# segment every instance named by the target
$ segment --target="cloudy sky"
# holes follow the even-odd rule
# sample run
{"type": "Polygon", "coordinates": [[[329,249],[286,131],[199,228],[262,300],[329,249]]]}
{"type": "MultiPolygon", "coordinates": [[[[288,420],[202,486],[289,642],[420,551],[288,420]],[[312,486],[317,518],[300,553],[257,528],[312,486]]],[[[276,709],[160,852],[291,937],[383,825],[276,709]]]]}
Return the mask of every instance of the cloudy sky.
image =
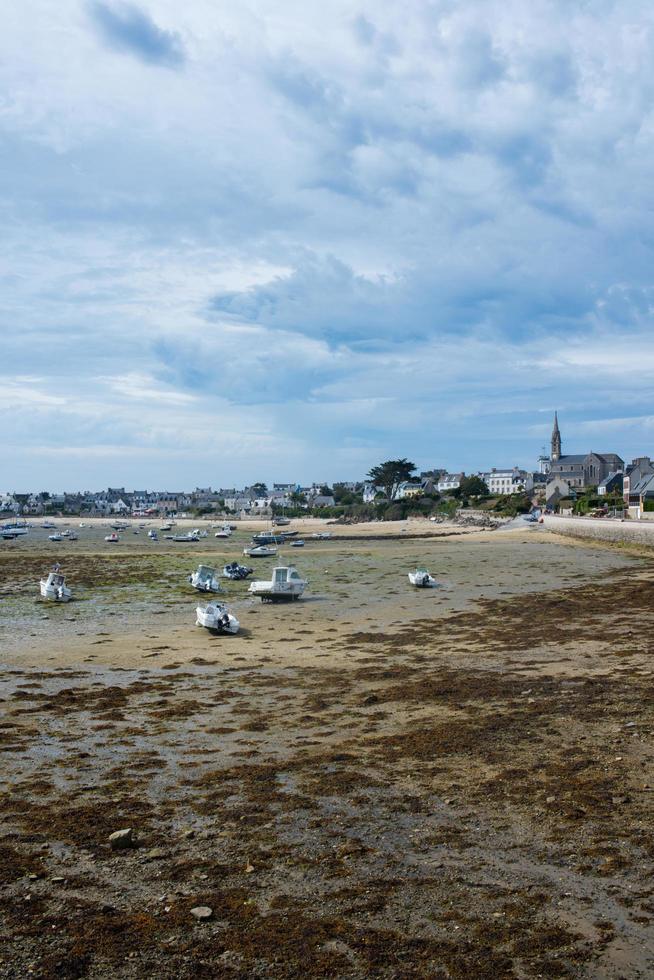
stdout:
{"type": "Polygon", "coordinates": [[[357,479],[381,459],[406,455],[419,465],[471,469],[514,464],[534,466],[558,407],[565,451],[614,450],[627,457],[654,451],[654,221],[654,7],[643,0],[408,0],[401,4],[371,0],[186,0],[24,0],[5,9],[0,44],[1,233],[0,260],[0,419],[4,436],[0,489],[221,486],[252,481],[357,479]]]}

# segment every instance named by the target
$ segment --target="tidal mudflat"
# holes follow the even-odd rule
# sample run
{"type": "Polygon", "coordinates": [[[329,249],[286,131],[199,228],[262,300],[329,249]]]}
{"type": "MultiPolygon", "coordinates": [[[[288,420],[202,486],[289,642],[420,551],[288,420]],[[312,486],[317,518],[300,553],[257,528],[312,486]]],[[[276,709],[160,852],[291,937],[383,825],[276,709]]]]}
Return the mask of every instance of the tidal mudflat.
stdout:
{"type": "Polygon", "coordinates": [[[307,599],[286,607],[268,607],[246,598],[247,584],[230,584],[228,596],[244,626],[238,637],[213,637],[193,626],[196,598],[183,576],[202,557],[222,561],[239,553],[232,541],[154,551],[134,542],[123,555],[89,543],[63,557],[76,601],[56,609],[37,600],[39,575],[52,559],[50,549],[18,544],[0,551],[0,624],[3,668],[0,677],[0,977],[361,978],[648,977],[654,970],[653,640],[653,561],[604,548],[587,547],[535,530],[438,538],[317,542],[287,555],[312,582],[307,599]],[[437,590],[411,590],[405,572],[425,563],[444,585],[437,590]],[[111,851],[109,834],[130,826],[137,846],[111,851]]]}

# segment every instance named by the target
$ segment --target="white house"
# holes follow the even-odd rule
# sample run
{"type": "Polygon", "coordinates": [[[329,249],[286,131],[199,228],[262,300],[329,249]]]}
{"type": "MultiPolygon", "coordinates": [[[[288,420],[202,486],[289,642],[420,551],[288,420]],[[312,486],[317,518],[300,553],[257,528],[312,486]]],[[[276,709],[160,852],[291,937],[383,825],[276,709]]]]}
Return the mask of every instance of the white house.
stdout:
{"type": "Polygon", "coordinates": [[[478,473],[479,477],[487,484],[490,494],[494,496],[514,494],[523,490],[528,493],[533,489],[534,483],[532,474],[516,467],[503,469],[493,468],[490,472],[478,473]]]}
{"type": "Polygon", "coordinates": [[[461,473],[452,474],[448,473],[442,474],[439,478],[436,488],[439,493],[442,493],[458,489],[465,474],[461,472],[461,473]]]}
{"type": "Polygon", "coordinates": [[[378,493],[383,495],[383,488],[370,483],[366,483],[363,488],[362,495],[363,503],[372,503],[375,499],[378,493]]]}
{"type": "Polygon", "coordinates": [[[423,487],[421,482],[405,481],[400,483],[395,492],[394,497],[395,500],[407,499],[413,497],[421,496],[423,492],[423,487]]]}

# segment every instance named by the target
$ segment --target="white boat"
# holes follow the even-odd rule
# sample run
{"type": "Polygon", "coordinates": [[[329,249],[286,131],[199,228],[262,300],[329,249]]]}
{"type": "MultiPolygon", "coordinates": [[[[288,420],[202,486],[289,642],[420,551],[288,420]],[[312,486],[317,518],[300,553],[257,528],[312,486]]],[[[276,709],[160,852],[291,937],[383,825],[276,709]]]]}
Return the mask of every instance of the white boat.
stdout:
{"type": "Polygon", "coordinates": [[[194,531],[190,531],[185,534],[180,534],[171,536],[172,541],[180,543],[199,542],[200,539],[198,534],[194,531]]]}
{"type": "Polygon", "coordinates": [[[247,566],[242,565],[235,561],[227,564],[223,567],[223,576],[232,580],[243,580],[253,573],[253,569],[247,566]]]}
{"type": "Polygon", "coordinates": [[[232,533],[231,529],[224,527],[214,533],[214,538],[230,538],[232,533]]]}
{"type": "Polygon", "coordinates": [[[79,527],[81,528],[85,528],[87,526],[85,522],[81,522],[80,524],[79,522],[79,527]]]}
{"type": "Polygon", "coordinates": [[[203,592],[221,592],[222,588],[214,567],[200,564],[195,572],[189,574],[188,579],[189,583],[197,590],[203,592]]]}
{"type": "Polygon", "coordinates": [[[56,526],[54,522],[52,521],[47,520],[43,522],[42,521],[41,527],[45,529],[52,529],[56,526]]]}
{"type": "Polygon", "coordinates": [[[0,536],[5,539],[13,539],[27,534],[29,530],[27,523],[23,521],[18,521],[14,522],[9,522],[0,526],[0,536]]]}
{"type": "Polygon", "coordinates": [[[77,541],[78,539],[78,535],[73,531],[69,531],[66,537],[68,541],[77,541]]]}
{"type": "Polygon", "coordinates": [[[273,546],[261,545],[260,546],[252,547],[243,549],[243,554],[250,557],[271,557],[277,555],[277,548],[273,546]]]}
{"type": "Polygon", "coordinates": [[[304,592],[308,584],[307,580],[302,579],[294,566],[278,566],[273,568],[271,580],[252,581],[248,590],[250,594],[261,597],[263,601],[284,601],[297,600],[304,592]]]}
{"type": "Polygon", "coordinates": [[[297,539],[295,540],[290,542],[290,546],[293,547],[304,547],[306,542],[302,539],[297,539]]]}
{"type": "Polygon", "coordinates": [[[285,517],[277,517],[272,520],[273,526],[288,526],[291,522],[289,518],[285,517]]]}
{"type": "Polygon", "coordinates": [[[168,523],[161,524],[160,531],[164,532],[172,529],[172,524],[168,523]]]}
{"type": "Polygon", "coordinates": [[[220,603],[210,603],[205,606],[197,606],[196,611],[196,624],[214,632],[236,634],[240,627],[239,621],[234,615],[230,613],[225,605],[220,603]]]}
{"type": "Polygon", "coordinates": [[[311,535],[312,539],[322,540],[326,540],[331,539],[332,535],[330,532],[316,532],[311,535]]]}
{"type": "Polygon", "coordinates": [[[56,532],[48,536],[48,540],[55,542],[61,542],[62,540],[62,534],[56,532]]]}
{"type": "Polygon", "coordinates": [[[148,532],[148,536],[151,540],[156,541],[158,541],[158,536],[156,531],[154,530],[149,530],[148,532]]]}
{"type": "Polygon", "coordinates": [[[53,569],[45,579],[40,580],[40,593],[43,598],[51,601],[66,602],[70,600],[72,596],[72,592],[65,584],[65,577],[60,571],[59,565],[55,565],[53,569]]]}
{"type": "Polygon", "coordinates": [[[110,543],[119,543],[120,539],[118,534],[114,532],[115,533],[105,536],[104,541],[110,543]]]}
{"type": "Polygon", "coordinates": [[[423,568],[418,568],[413,572],[408,573],[408,577],[411,584],[419,588],[431,588],[437,586],[438,584],[437,580],[431,575],[427,569],[423,568]]]}

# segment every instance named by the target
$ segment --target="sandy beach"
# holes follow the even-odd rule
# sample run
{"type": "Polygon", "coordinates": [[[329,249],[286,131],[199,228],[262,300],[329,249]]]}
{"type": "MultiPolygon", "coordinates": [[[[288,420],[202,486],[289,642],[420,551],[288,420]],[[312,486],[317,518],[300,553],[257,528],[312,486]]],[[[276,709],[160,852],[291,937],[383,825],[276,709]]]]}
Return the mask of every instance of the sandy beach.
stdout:
{"type": "MultiPolygon", "coordinates": [[[[40,529],[0,547],[0,629],[1,633],[0,962],[1,977],[336,977],[360,978],[649,977],[654,969],[652,707],[651,625],[654,565],[649,557],[562,539],[537,527],[476,533],[426,522],[330,528],[335,538],[280,552],[311,580],[305,599],[291,605],[265,605],[247,596],[247,583],[227,583],[227,600],[243,624],[237,637],[215,637],[194,626],[197,597],[184,577],[200,560],[218,565],[240,554],[252,528],[241,524],[233,538],[178,545],[127,532],[113,549],[103,541],[105,526],[79,529],[79,541],[54,545],[40,529]],[[38,599],[38,579],[54,559],[62,563],[75,600],[59,607],[38,599]],[[423,563],[439,578],[438,590],[412,590],[406,572],[423,563]],[[109,834],[131,827],[137,846],[111,851],[109,834]],[[212,910],[204,920],[191,913],[201,906],[212,910]]],[[[274,561],[257,563],[257,575],[264,578],[274,561]]]]}

